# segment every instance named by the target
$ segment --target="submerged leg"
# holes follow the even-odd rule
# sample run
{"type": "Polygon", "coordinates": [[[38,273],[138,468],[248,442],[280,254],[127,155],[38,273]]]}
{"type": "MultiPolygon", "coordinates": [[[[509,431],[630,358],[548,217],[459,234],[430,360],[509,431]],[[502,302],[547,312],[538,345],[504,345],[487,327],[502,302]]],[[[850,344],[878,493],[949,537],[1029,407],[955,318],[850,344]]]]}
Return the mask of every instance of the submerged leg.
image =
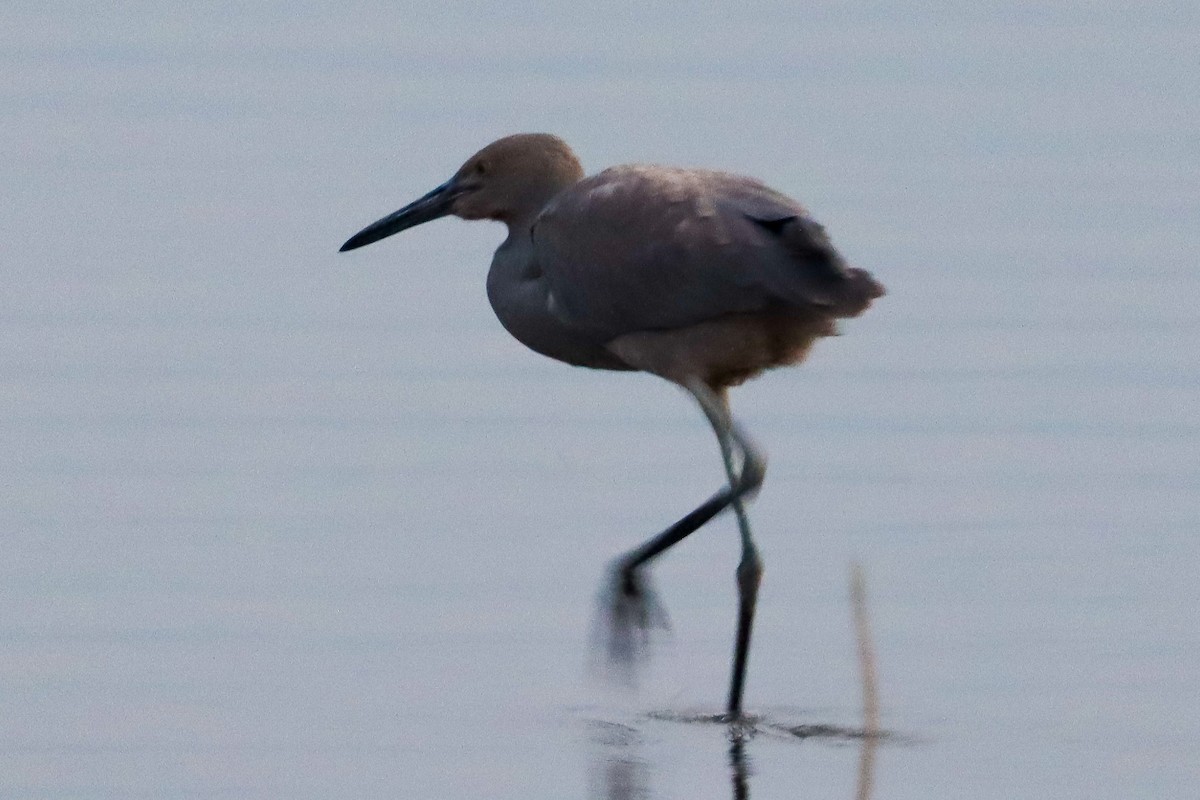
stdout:
{"type": "Polygon", "coordinates": [[[763,571],[762,562],[752,538],[748,518],[743,501],[743,494],[760,486],[765,473],[765,461],[749,439],[732,420],[726,395],[714,393],[702,384],[688,387],[703,409],[718,439],[726,471],[731,487],[741,484],[749,488],[734,495],[732,502],[736,515],[742,547],[742,554],[736,573],[739,596],[739,608],[733,667],[727,705],[727,715],[732,722],[741,716],[743,691],[758,591],[763,571]],[[734,464],[733,446],[735,442],[742,455],[740,475],[734,464]]]}

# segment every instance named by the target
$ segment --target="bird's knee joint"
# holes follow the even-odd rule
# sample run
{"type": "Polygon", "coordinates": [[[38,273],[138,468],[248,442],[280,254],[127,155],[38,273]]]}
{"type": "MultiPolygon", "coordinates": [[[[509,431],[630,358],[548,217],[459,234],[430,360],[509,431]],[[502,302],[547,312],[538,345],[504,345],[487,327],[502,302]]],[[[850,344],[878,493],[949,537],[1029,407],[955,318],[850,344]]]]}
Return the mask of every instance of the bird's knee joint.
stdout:
{"type": "Polygon", "coordinates": [[[765,478],[767,464],[765,458],[756,453],[747,453],[744,462],[740,475],[739,484],[739,490],[741,494],[755,494],[761,486],[765,478]]]}

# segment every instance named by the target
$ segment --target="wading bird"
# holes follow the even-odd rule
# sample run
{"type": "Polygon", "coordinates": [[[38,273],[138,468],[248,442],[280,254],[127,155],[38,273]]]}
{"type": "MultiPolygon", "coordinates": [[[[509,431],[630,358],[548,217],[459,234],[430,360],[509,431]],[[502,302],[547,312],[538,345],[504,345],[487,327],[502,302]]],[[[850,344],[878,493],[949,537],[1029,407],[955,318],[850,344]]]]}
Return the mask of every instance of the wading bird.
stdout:
{"type": "Polygon", "coordinates": [[[495,253],[487,279],[488,298],[503,327],[530,349],[568,364],[599,369],[645,371],[679,385],[696,399],[716,434],[729,484],[665,531],[615,560],[611,576],[609,654],[628,657],[661,617],[644,572],[650,561],[732,505],[741,537],[741,558],[736,571],[739,611],[726,718],[740,720],[747,658],[762,566],[743,503],[762,485],[766,460],[730,415],[727,390],[770,368],[799,363],[817,338],[836,334],[836,319],[859,316],[885,289],[865,271],[847,266],[822,228],[800,204],[750,178],[714,171],[643,165],[617,166],[586,178],[577,157],[561,139],[547,134],[519,134],[499,139],[469,158],[451,179],[419,199],[361,230],[340,248],[346,252],[445,215],[505,222],[509,233],[495,253]]]}

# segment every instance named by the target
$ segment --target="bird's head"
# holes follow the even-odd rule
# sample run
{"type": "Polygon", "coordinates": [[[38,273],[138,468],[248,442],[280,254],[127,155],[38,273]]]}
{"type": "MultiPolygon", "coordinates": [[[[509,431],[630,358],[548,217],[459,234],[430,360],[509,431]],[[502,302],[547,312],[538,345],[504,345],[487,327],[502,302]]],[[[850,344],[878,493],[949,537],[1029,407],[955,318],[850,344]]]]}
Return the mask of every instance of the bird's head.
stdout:
{"type": "Polygon", "coordinates": [[[516,134],[493,142],[468,159],[452,178],[417,200],[368,226],[351,238],[341,248],[341,252],[354,249],[423,223],[448,215],[454,215],[467,220],[494,219],[512,226],[530,222],[551,198],[583,177],[582,165],[564,141],[550,134],[516,134]]]}

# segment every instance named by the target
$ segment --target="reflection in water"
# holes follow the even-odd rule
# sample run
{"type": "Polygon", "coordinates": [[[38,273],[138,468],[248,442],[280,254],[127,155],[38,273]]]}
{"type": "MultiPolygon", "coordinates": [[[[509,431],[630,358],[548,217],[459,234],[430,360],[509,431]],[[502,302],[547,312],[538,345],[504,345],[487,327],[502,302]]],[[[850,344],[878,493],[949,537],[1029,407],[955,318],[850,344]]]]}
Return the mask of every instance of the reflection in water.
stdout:
{"type": "Polygon", "coordinates": [[[632,758],[615,758],[607,762],[604,772],[605,796],[608,800],[647,800],[649,796],[646,786],[645,762],[632,758]]]}
{"type": "Polygon", "coordinates": [[[739,731],[734,731],[731,735],[730,760],[732,785],[732,795],[735,800],[745,800],[749,797],[748,780],[748,768],[745,750],[746,735],[739,731]]]}
{"type": "MultiPolygon", "coordinates": [[[[747,715],[732,724],[724,714],[684,714],[669,712],[652,713],[647,719],[669,722],[726,726],[730,743],[728,752],[732,800],[750,800],[750,756],[747,751],[750,740],[760,735],[797,740],[817,739],[838,740],[859,740],[860,746],[854,800],[869,800],[873,792],[875,754],[879,741],[889,735],[880,729],[876,663],[869,623],[863,571],[859,565],[853,564],[850,576],[850,596],[858,655],[862,696],[862,727],[857,729],[828,724],[786,724],[755,715],[747,715]]],[[[647,782],[648,763],[640,756],[641,738],[638,728],[620,723],[594,722],[594,739],[600,747],[594,769],[592,797],[608,800],[639,800],[650,797],[647,782]]]]}
{"type": "Polygon", "coordinates": [[[639,756],[640,736],[637,730],[630,726],[614,723],[593,721],[593,739],[599,745],[597,759],[593,762],[591,796],[608,800],[647,800],[650,796],[647,787],[647,763],[639,756]]]}
{"type": "MultiPolygon", "coordinates": [[[[730,747],[728,751],[731,785],[731,797],[735,800],[750,800],[751,759],[748,749],[752,740],[759,735],[797,740],[818,738],[832,740],[858,739],[860,744],[854,800],[869,800],[873,791],[873,778],[876,747],[887,734],[863,729],[852,729],[831,725],[785,725],[756,718],[743,723],[729,726],[730,747]]],[[[598,749],[592,772],[591,796],[597,800],[648,800],[651,796],[648,784],[649,764],[642,754],[641,736],[636,728],[618,723],[595,722],[593,737],[598,749]]],[[[656,714],[651,719],[704,724],[726,724],[719,715],[671,716],[656,714]]]]}
{"type": "Polygon", "coordinates": [[[855,798],[859,800],[869,800],[873,791],[873,783],[875,752],[881,737],[878,731],[873,731],[866,730],[864,734],[860,751],[855,798]]]}

